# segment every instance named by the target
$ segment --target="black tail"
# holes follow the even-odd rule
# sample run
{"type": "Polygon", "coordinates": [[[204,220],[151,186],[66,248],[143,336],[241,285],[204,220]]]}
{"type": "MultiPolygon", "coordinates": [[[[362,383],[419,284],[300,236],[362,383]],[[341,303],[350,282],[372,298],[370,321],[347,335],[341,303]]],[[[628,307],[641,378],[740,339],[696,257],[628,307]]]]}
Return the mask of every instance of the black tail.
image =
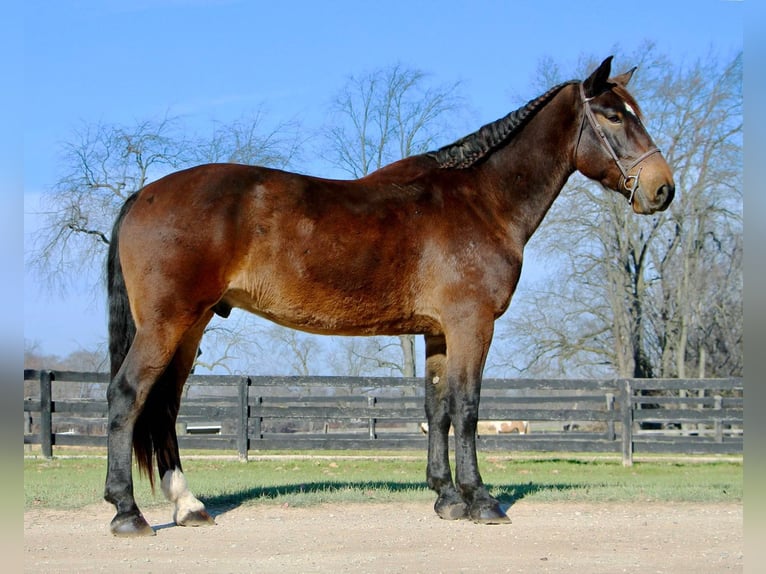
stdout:
{"type": "Polygon", "coordinates": [[[115,377],[129,350],[136,333],[136,327],[130,309],[126,287],[119,257],[119,235],[122,222],[124,218],[137,198],[137,194],[133,194],[126,201],[120,211],[113,227],[107,262],[107,283],[109,323],[108,327],[109,335],[109,347],[111,374],[111,378],[115,377]]]}

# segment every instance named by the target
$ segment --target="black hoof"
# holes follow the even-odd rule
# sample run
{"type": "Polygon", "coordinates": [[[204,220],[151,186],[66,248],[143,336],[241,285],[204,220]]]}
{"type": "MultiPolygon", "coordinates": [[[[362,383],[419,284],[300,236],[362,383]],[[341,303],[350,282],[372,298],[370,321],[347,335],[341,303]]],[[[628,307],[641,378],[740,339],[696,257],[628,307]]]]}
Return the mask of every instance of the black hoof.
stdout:
{"type": "Polygon", "coordinates": [[[506,524],[512,521],[501,508],[497,501],[491,501],[493,502],[478,504],[471,508],[470,513],[471,520],[480,524],[506,524]]]}
{"type": "Polygon", "coordinates": [[[468,505],[456,494],[452,495],[443,495],[439,496],[434,506],[434,510],[440,518],[447,520],[456,520],[463,519],[468,517],[468,505]]]}
{"type": "Polygon", "coordinates": [[[202,509],[203,510],[188,512],[183,518],[179,519],[177,516],[175,521],[178,526],[195,527],[209,525],[215,525],[215,521],[206,510],[202,509]]]}
{"type": "Polygon", "coordinates": [[[113,519],[110,525],[110,530],[114,536],[125,537],[148,536],[152,536],[156,535],[155,531],[149,525],[140,512],[134,513],[117,514],[113,519]]]}

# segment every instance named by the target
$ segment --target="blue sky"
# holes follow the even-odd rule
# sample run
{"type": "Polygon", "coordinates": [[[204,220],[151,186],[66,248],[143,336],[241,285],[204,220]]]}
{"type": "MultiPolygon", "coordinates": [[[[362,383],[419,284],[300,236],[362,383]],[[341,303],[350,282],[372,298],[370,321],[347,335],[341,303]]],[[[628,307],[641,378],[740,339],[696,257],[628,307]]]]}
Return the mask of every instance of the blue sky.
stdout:
{"type": "MultiPolygon", "coordinates": [[[[742,49],[746,2],[715,0],[688,2],[645,0],[635,5],[594,0],[571,2],[546,0],[473,2],[394,0],[384,2],[340,1],[151,0],[47,1],[28,0],[22,4],[27,24],[24,29],[23,168],[25,238],[35,230],[38,197],[60,177],[59,148],[83,123],[127,123],[181,113],[192,123],[231,120],[262,106],[274,122],[300,118],[310,127],[323,120],[330,100],[349,75],[399,63],[431,73],[436,83],[460,82],[477,120],[474,129],[509,112],[519,97],[533,97],[532,75],[540,59],[547,56],[567,70],[583,53],[608,57],[618,46],[621,53],[631,53],[647,41],[655,42],[657,51],[681,62],[703,57],[712,49],[725,56],[742,49]]],[[[38,289],[32,277],[25,273],[24,310],[24,338],[38,342],[43,352],[64,355],[79,348],[90,348],[105,338],[104,299],[74,292],[64,297],[38,289]]],[[[299,170],[326,176],[335,174],[317,171],[319,165],[308,156],[299,170]]],[[[619,71],[632,67],[632,62],[614,62],[619,71]]]]}

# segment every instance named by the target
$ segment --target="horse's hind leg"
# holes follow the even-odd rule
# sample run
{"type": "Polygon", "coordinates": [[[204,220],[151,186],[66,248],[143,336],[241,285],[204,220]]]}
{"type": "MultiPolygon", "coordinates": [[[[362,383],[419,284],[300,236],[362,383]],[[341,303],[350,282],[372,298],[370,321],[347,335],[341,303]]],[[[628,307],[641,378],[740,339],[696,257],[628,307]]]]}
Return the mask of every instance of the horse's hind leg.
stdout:
{"type": "Polygon", "coordinates": [[[428,453],[427,476],[428,486],[438,494],[434,509],[441,518],[453,520],[468,517],[468,507],[455,488],[450,469],[448,434],[451,422],[449,411],[449,391],[446,373],[446,344],[443,336],[430,336],[425,336],[426,352],[425,408],[428,422],[428,453]]]}
{"type": "MultiPolygon", "coordinates": [[[[153,479],[152,462],[154,454],[166,472],[180,466],[174,426],[180,397],[180,388],[191,366],[194,354],[187,351],[184,344],[193,338],[195,349],[205,325],[213,313],[209,312],[204,317],[176,316],[168,312],[164,318],[147,321],[139,327],[122,364],[110,383],[107,394],[109,406],[108,437],[108,459],[104,498],[115,505],[117,512],[110,526],[112,533],[120,536],[153,535],[153,531],[142,515],[134,499],[132,471],[132,448],[135,452],[139,469],[153,479]],[[180,379],[175,373],[185,372],[180,379]],[[183,345],[184,351],[178,352],[183,345]]],[[[168,491],[185,504],[192,504],[182,481],[168,479],[168,491]]]]}
{"type": "Polygon", "coordinates": [[[161,411],[155,417],[151,432],[156,455],[159,475],[161,479],[161,489],[166,498],[174,504],[173,521],[180,526],[194,526],[214,524],[213,518],[208,514],[203,503],[196,498],[189,489],[182,469],[175,426],[183,388],[197,354],[198,347],[204,328],[210,317],[205,317],[186,335],[162,377],[162,392],[167,393],[167,397],[155,403],[161,411]]]}
{"type": "Polygon", "coordinates": [[[155,382],[160,378],[173,351],[174,344],[139,330],[121,366],[111,381],[107,391],[108,405],[108,459],[104,498],[116,506],[116,514],[111,523],[110,528],[113,534],[121,536],[154,535],[153,531],[139,510],[134,498],[132,472],[132,446],[135,426],[155,382]]]}

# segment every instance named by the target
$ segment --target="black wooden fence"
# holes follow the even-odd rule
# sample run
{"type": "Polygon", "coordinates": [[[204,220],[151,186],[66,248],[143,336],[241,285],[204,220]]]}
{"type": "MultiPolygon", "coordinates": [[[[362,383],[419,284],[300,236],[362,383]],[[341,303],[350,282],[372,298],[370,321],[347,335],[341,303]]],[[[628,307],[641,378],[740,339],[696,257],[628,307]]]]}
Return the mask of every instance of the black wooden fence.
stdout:
{"type": "MultiPolygon", "coordinates": [[[[480,434],[477,442],[481,451],[553,451],[621,453],[624,465],[632,464],[633,453],[741,454],[743,450],[743,382],[741,378],[721,379],[640,379],[514,380],[486,379],[482,384],[481,420],[526,420],[531,425],[529,434],[480,434]]],[[[426,449],[426,440],[418,425],[424,420],[422,379],[390,378],[190,376],[176,426],[181,448],[235,450],[244,461],[251,450],[297,449],[426,449]]],[[[43,456],[52,457],[54,446],[105,446],[108,374],[25,369],[24,444],[40,444],[43,456]]]]}

